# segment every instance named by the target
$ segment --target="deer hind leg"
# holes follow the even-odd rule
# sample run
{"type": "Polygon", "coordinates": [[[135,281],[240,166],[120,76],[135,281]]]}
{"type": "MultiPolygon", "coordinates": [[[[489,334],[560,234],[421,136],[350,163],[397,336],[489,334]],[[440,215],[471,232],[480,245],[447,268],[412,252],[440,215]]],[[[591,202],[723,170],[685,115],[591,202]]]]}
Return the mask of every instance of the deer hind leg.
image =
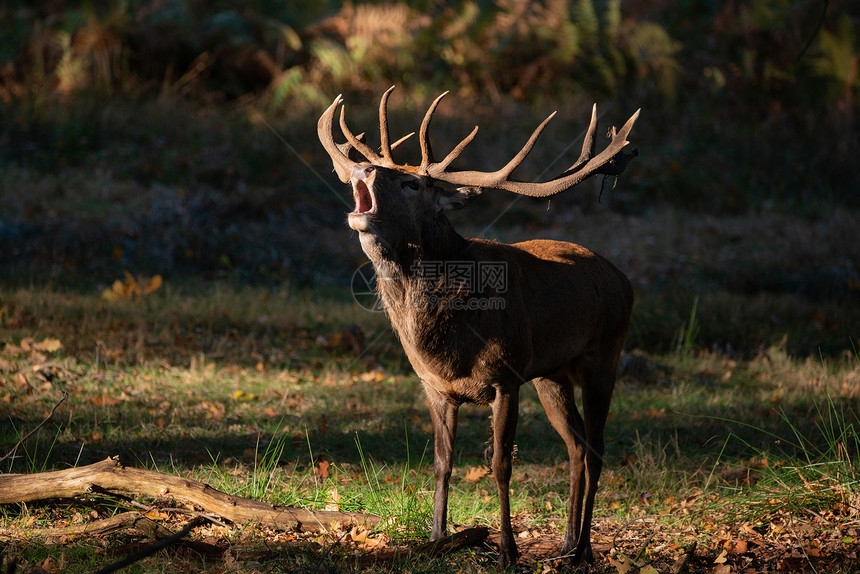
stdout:
{"type": "Polygon", "coordinates": [[[593,558],[590,535],[594,504],[604,458],[604,430],[607,419],[616,376],[617,361],[618,353],[610,358],[593,362],[585,361],[580,372],[580,379],[582,383],[582,406],[584,421],[586,445],[585,460],[585,482],[582,520],[574,557],[575,562],[592,562],[593,558]]]}
{"type": "Polygon", "coordinates": [[[585,479],[586,441],[585,424],[576,407],[574,399],[574,387],[568,376],[562,376],[557,379],[541,378],[533,381],[543,407],[552,426],[565,442],[569,460],[569,497],[567,527],[561,552],[562,556],[574,556],[581,533],[585,479]]]}

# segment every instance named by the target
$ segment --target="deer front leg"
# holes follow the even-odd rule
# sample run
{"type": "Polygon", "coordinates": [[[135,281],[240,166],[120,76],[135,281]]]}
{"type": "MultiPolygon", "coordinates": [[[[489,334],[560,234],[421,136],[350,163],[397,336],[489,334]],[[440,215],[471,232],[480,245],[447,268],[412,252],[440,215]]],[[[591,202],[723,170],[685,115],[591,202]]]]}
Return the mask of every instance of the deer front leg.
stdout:
{"type": "Polygon", "coordinates": [[[447,517],[447,503],[449,488],[449,484],[453,463],[453,448],[456,437],[456,431],[459,405],[425,385],[434,433],[434,475],[435,479],[434,508],[430,540],[434,541],[446,535],[447,517]]]}
{"type": "Polygon", "coordinates": [[[492,470],[497,482],[500,505],[500,528],[501,534],[499,564],[503,569],[516,564],[518,553],[512,530],[510,510],[510,481],[512,470],[512,458],[518,413],[518,389],[514,388],[513,392],[499,389],[492,405],[493,423],[493,448],[492,470]]]}

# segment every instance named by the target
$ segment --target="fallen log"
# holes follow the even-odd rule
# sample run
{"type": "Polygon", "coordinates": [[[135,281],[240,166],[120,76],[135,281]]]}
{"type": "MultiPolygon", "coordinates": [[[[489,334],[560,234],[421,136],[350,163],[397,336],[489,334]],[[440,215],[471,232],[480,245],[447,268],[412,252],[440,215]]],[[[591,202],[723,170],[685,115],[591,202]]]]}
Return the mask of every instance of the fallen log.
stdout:
{"type": "Polygon", "coordinates": [[[313,511],[299,508],[279,506],[226,494],[198,481],[148,470],[122,466],[117,456],[86,466],[34,474],[0,474],[0,504],[31,502],[59,498],[71,498],[107,492],[171,499],[194,505],[237,524],[250,523],[282,530],[296,530],[308,532],[328,531],[336,524],[342,527],[360,526],[371,528],[380,523],[380,517],[369,514],[334,511],[313,511]]]}

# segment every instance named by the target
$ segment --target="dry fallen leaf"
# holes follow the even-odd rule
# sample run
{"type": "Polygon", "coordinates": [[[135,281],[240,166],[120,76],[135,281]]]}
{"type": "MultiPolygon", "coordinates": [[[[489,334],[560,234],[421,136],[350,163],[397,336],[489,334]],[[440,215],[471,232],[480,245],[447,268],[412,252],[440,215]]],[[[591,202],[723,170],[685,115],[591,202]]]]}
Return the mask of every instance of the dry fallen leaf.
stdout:
{"type": "MultiPolygon", "coordinates": [[[[319,460],[316,464],[314,468],[314,472],[316,476],[320,481],[324,481],[329,476],[329,472],[330,462],[326,460],[319,460]]],[[[334,491],[336,494],[336,487],[334,491]]]]}
{"type": "Polygon", "coordinates": [[[18,371],[12,378],[13,382],[17,385],[19,391],[26,391],[29,386],[28,380],[24,374],[18,371]]]}
{"type": "Polygon", "coordinates": [[[163,280],[160,275],[156,275],[145,281],[144,280],[138,281],[129,271],[124,271],[125,280],[115,280],[110,288],[104,289],[101,296],[106,300],[111,301],[115,301],[124,299],[139,298],[157,291],[163,285],[163,280]],[[144,286],[140,287],[143,282],[144,286]]]}
{"type": "Polygon", "coordinates": [[[632,571],[635,567],[633,563],[629,558],[625,556],[621,556],[619,560],[612,557],[609,557],[610,564],[617,569],[618,574],[627,574],[632,571]]]}
{"type": "Polygon", "coordinates": [[[58,339],[52,338],[46,338],[40,342],[32,344],[33,349],[45,352],[56,352],[62,348],[62,343],[58,339]]]}
{"type": "Polygon", "coordinates": [[[485,466],[481,466],[479,467],[470,467],[465,476],[464,475],[464,480],[468,482],[476,483],[484,477],[489,473],[489,468],[485,466]]]}
{"type": "Polygon", "coordinates": [[[384,374],[380,371],[376,369],[372,370],[364,373],[359,376],[359,377],[362,382],[379,382],[384,380],[384,374]]]}
{"type": "Polygon", "coordinates": [[[349,534],[351,540],[355,542],[360,544],[366,542],[368,534],[368,529],[362,527],[354,526],[349,534]]]}
{"type": "Polygon", "coordinates": [[[368,551],[379,550],[383,548],[387,545],[387,540],[385,535],[380,535],[375,538],[368,538],[362,547],[363,550],[368,551]]]}
{"type": "Polygon", "coordinates": [[[239,401],[252,401],[257,399],[257,397],[254,393],[250,393],[239,389],[234,392],[232,396],[233,399],[239,401]]]}
{"type": "Polygon", "coordinates": [[[109,395],[100,393],[94,397],[90,398],[90,402],[98,406],[111,406],[121,403],[121,399],[109,396],[109,395]]]}
{"type": "Polygon", "coordinates": [[[226,408],[224,404],[217,402],[204,401],[199,404],[198,409],[204,411],[208,418],[219,420],[225,416],[226,412],[226,408]]]}
{"type": "Polygon", "coordinates": [[[331,498],[330,502],[327,503],[324,510],[333,511],[340,511],[339,503],[342,497],[339,495],[337,487],[334,487],[329,493],[331,498]]]}

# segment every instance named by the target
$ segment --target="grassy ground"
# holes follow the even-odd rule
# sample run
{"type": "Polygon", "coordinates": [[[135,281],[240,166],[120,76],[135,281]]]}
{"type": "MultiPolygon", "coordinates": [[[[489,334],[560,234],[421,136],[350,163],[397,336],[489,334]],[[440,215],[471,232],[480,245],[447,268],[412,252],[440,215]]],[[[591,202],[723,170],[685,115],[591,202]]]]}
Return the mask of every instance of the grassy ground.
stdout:
{"type": "MultiPolygon", "coordinates": [[[[235,560],[208,564],[185,554],[164,553],[137,565],[138,571],[300,571],[323,567],[340,571],[358,569],[357,556],[426,539],[432,489],[430,427],[420,388],[382,314],[362,310],[346,293],[243,287],[228,283],[166,283],[150,294],[111,301],[100,290],[76,291],[53,287],[5,288],[1,295],[5,346],[0,355],[3,453],[43,418],[65,390],[69,395],[50,425],[19,446],[2,471],[29,472],[89,463],[117,453],[126,463],[197,478],[225,491],[281,504],[373,512],[394,520],[367,538],[337,532],[311,540],[249,528],[204,527],[194,537],[234,549],[235,560]]],[[[715,325],[705,309],[724,304],[707,293],[674,324],[679,337],[662,352],[642,351],[631,336],[607,429],[608,451],[597,511],[595,541],[613,547],[599,556],[597,571],[630,571],[628,562],[665,571],[693,540],[700,545],[692,569],[706,572],[723,561],[735,568],[850,571],[860,540],[857,422],[860,361],[847,340],[843,352],[797,359],[786,352],[787,341],[743,356],[702,349],[698,341],[715,325]]],[[[548,559],[563,529],[566,469],[561,444],[547,423],[531,386],[522,397],[513,506],[526,571],[550,571],[557,565],[548,559]]],[[[117,557],[139,539],[129,533],[98,539],[28,540],[29,526],[71,524],[112,512],[116,502],[96,497],[88,502],[4,507],[2,521],[7,556],[51,570],[88,571],[117,557]],[[89,559],[96,547],[119,548],[116,556],[89,559]]],[[[465,408],[462,418],[450,510],[454,524],[494,526],[497,510],[493,481],[480,471],[489,430],[488,410],[465,408]]],[[[492,563],[492,552],[470,552],[421,564],[426,571],[482,571],[492,563]]],[[[642,330],[649,324],[646,294],[635,319],[642,330]]],[[[399,571],[403,564],[382,563],[376,569],[399,571]]]]}

